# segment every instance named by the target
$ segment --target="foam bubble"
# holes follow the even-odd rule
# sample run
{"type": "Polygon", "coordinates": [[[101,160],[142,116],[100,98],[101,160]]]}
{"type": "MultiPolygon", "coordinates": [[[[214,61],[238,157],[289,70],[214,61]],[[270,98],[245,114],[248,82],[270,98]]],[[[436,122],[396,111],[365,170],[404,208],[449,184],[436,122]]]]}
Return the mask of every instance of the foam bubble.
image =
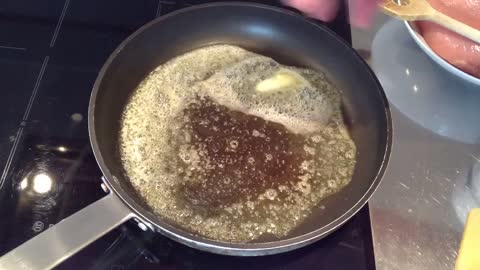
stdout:
{"type": "Polygon", "coordinates": [[[286,69],[308,78],[312,81],[327,81],[326,75],[308,70],[282,66],[270,58],[257,55],[249,55],[244,58],[215,72],[207,79],[198,83],[198,91],[202,94],[208,96],[220,104],[239,111],[258,116],[267,120],[283,124],[293,132],[311,132],[316,130],[327,123],[333,112],[332,106],[338,106],[339,99],[332,89],[325,87],[320,91],[309,83],[299,84],[291,87],[295,89],[273,93],[255,93],[255,85],[277,72],[286,69]]]}

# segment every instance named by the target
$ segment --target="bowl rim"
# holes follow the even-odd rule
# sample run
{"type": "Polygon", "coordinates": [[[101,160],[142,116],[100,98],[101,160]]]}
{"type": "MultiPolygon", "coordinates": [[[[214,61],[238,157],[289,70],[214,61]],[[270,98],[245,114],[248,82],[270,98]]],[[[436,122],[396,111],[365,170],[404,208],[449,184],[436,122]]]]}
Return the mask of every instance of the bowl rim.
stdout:
{"type": "Polygon", "coordinates": [[[476,85],[480,85],[480,78],[475,77],[461,70],[449,63],[432,50],[418,31],[416,25],[414,25],[414,22],[404,21],[405,26],[412,37],[421,49],[432,59],[444,69],[460,78],[476,85]]]}

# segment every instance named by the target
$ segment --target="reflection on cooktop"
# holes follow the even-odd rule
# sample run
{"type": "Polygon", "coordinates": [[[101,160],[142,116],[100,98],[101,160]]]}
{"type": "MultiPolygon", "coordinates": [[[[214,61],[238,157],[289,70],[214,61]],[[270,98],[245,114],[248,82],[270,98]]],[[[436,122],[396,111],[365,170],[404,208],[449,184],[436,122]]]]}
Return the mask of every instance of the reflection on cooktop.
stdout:
{"type": "Polygon", "coordinates": [[[100,198],[104,195],[99,183],[100,172],[94,158],[87,140],[66,140],[61,137],[45,137],[39,136],[40,132],[33,127],[26,127],[21,134],[22,138],[17,145],[16,154],[11,161],[11,165],[0,194],[0,215],[5,218],[0,219],[0,254],[12,249],[54,224],[100,198]]]}
{"type": "MultiPolygon", "coordinates": [[[[48,5],[41,1],[24,0],[8,1],[0,1],[0,67],[2,94],[0,101],[0,207],[0,255],[4,254],[75,212],[104,196],[101,186],[101,173],[93,156],[88,138],[87,111],[92,86],[99,70],[109,55],[119,43],[137,28],[156,17],[180,8],[213,1],[205,0],[146,0],[142,1],[126,0],[50,0],[48,5]]],[[[223,269],[227,268],[242,269],[332,269],[373,269],[373,259],[368,211],[365,207],[360,213],[338,231],[325,239],[302,249],[284,254],[257,258],[241,258],[216,255],[194,250],[170,240],[157,233],[144,232],[132,222],[128,222],[93,243],[55,269],[223,269]]],[[[337,20],[328,26],[350,42],[350,31],[344,10],[337,20]]],[[[281,5],[276,0],[266,0],[266,4],[281,5]]]]}

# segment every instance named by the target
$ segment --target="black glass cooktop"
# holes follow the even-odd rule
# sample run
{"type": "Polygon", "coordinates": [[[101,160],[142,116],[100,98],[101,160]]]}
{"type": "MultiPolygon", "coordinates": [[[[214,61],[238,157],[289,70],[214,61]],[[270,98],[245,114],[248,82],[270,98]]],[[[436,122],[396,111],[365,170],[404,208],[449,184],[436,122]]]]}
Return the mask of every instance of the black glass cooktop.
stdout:
{"type": "MultiPolygon", "coordinates": [[[[137,28],[156,17],[183,7],[208,2],[204,0],[54,0],[45,1],[23,0],[2,0],[0,6],[0,254],[4,254],[61,220],[105,195],[100,186],[101,173],[95,162],[88,139],[87,124],[87,111],[89,97],[93,83],[102,64],[118,44],[137,28]]],[[[184,246],[157,234],[143,231],[132,222],[128,222],[98,240],[60,265],[55,269],[107,269],[112,270],[135,269],[233,269],[373,269],[373,254],[368,209],[364,208],[351,221],[327,238],[299,250],[279,255],[254,258],[241,258],[216,255],[198,251],[184,246]]],[[[350,42],[350,31],[344,9],[336,21],[327,25],[350,42]]],[[[269,0],[262,3],[281,6],[279,2],[269,0]]]]}

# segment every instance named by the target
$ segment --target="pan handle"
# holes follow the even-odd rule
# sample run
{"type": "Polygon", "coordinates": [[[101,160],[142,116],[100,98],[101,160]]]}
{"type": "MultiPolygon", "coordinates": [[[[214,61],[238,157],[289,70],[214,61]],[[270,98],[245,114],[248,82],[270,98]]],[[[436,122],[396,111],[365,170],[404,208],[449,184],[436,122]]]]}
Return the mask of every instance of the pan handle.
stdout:
{"type": "Polygon", "coordinates": [[[29,270],[38,270],[51,269],[89,244],[134,216],[133,212],[121,201],[115,193],[111,192],[108,195],[56,224],[45,231],[6,254],[0,258],[0,270],[18,269],[29,270]]]}

